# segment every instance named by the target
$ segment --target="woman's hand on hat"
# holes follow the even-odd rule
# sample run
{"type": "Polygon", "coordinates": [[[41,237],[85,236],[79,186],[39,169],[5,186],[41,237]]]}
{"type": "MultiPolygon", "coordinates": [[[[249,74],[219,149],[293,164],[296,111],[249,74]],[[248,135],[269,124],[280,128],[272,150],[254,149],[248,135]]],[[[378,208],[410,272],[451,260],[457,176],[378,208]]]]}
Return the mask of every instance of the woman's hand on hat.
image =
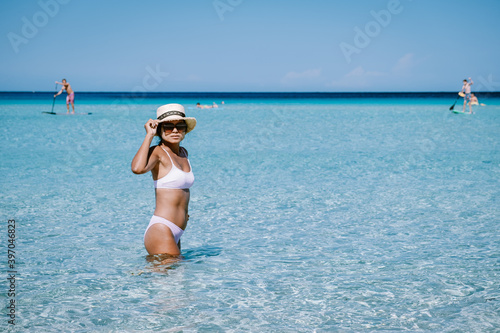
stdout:
{"type": "Polygon", "coordinates": [[[149,119],[145,125],[144,126],[147,133],[147,135],[155,136],[156,134],[156,130],[158,125],[158,121],[157,120],[149,119]]]}

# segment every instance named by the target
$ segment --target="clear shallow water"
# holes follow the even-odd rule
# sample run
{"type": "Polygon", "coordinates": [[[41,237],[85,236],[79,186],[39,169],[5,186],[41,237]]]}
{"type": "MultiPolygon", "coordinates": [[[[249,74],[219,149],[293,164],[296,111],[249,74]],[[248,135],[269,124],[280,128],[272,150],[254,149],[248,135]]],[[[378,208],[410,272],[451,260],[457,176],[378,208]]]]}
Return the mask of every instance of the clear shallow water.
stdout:
{"type": "MultiPolygon", "coordinates": [[[[43,115],[40,111],[50,111],[52,100],[2,100],[0,108],[2,214],[5,228],[7,219],[17,220],[17,330],[29,332],[154,332],[158,331],[299,332],[421,331],[432,332],[496,332],[500,326],[500,240],[499,236],[500,100],[491,99],[473,115],[453,115],[447,111],[453,101],[445,98],[361,99],[229,99],[224,109],[204,110],[188,109],[188,113],[198,119],[198,127],[184,139],[196,177],[190,204],[190,222],[182,241],[182,259],[171,264],[149,263],[141,239],[154,209],[154,193],[150,175],[132,175],[129,164],[144,136],[143,124],[155,114],[156,107],[174,100],[101,99],[80,101],[77,111],[94,113],[90,116],[71,117],[43,115]]],[[[194,105],[199,100],[183,98],[174,101],[194,105]]],[[[0,300],[7,305],[7,295],[2,291],[0,300]]],[[[56,104],[56,110],[64,113],[64,105],[56,104]]]]}

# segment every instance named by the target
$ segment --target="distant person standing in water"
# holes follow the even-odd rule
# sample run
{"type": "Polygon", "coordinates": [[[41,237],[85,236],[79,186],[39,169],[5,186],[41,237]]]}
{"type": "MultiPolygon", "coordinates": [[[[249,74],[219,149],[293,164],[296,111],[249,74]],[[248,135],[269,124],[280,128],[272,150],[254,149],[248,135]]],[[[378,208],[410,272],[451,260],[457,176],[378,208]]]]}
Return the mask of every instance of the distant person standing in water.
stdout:
{"type": "Polygon", "coordinates": [[[62,85],[62,87],[60,91],[56,94],[53,96],[55,97],[59,95],[64,91],[62,90],[66,90],[67,94],[66,100],[67,108],[67,113],[69,113],[69,105],[71,102],[72,108],[72,113],[75,113],[74,102],[74,92],[70,84],[65,80],[67,79],[63,79],[62,82],[54,82],[57,84],[62,85]]]}
{"type": "Polygon", "coordinates": [[[477,105],[484,106],[487,105],[483,103],[479,103],[477,96],[476,97],[474,93],[471,93],[471,104],[473,105],[477,105]]]}
{"type": "Polygon", "coordinates": [[[461,90],[461,91],[464,95],[464,98],[463,111],[465,114],[466,104],[469,103],[469,113],[472,113],[471,100],[471,86],[473,83],[472,78],[471,80],[470,76],[468,80],[466,79],[463,80],[463,86],[461,90]]]}

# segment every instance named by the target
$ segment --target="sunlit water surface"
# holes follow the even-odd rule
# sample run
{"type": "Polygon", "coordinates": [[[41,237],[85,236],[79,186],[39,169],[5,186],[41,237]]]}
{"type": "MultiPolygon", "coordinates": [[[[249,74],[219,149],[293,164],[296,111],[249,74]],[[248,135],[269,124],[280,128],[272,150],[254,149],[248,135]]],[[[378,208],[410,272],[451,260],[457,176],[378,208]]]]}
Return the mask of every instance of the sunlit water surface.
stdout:
{"type": "MultiPolygon", "coordinates": [[[[0,100],[1,176],[2,215],[5,234],[8,219],[16,219],[17,319],[16,330],[30,332],[209,332],[315,332],[410,331],[443,332],[498,332],[500,325],[500,197],[500,100],[491,99],[473,115],[454,115],[447,110],[453,101],[444,98],[302,99],[232,99],[222,109],[194,110],[195,99],[170,100],[88,99],[77,103],[77,112],[92,112],[91,116],[55,116],[40,113],[50,111],[52,100],[0,100]],[[144,136],[144,123],[154,116],[158,105],[179,101],[190,107],[186,112],[199,120],[196,129],[182,143],[188,149],[196,180],[191,190],[190,221],[182,240],[182,258],[148,258],[141,239],[154,209],[154,191],[151,175],[133,175],[129,165],[144,136]]],[[[5,284],[0,296],[5,310],[8,301],[5,284]]],[[[55,105],[58,112],[66,112],[64,103],[55,105]]],[[[4,259],[7,263],[7,242],[4,236],[4,259]]],[[[9,327],[4,315],[3,328],[9,327]]]]}

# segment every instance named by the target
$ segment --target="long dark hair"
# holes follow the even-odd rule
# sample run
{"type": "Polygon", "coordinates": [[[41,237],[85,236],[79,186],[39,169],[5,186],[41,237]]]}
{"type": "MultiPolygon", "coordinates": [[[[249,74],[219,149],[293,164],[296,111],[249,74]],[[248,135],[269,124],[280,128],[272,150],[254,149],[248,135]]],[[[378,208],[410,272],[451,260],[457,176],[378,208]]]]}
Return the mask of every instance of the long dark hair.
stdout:
{"type": "Polygon", "coordinates": [[[163,127],[163,123],[159,123],[161,124],[158,124],[156,131],[156,135],[159,139],[157,143],[158,147],[163,141],[162,135],[163,127]]]}

